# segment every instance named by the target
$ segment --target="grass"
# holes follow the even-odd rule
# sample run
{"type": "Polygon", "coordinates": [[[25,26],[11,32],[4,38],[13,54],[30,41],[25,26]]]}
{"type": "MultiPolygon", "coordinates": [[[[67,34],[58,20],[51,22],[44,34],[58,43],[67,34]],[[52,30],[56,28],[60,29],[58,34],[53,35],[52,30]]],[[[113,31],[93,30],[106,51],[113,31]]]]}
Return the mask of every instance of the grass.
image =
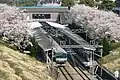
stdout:
{"type": "Polygon", "coordinates": [[[112,72],[113,72],[117,69],[119,69],[120,71],[120,47],[114,50],[109,54],[108,55],[103,57],[101,60],[102,65],[106,67],[106,68],[112,72]]]}
{"type": "Polygon", "coordinates": [[[3,42],[0,42],[0,80],[52,80],[52,79],[48,74],[48,72],[45,64],[38,61],[34,58],[32,58],[28,55],[21,53],[18,51],[16,51],[6,46],[9,45],[3,42]]]}
{"type": "Polygon", "coordinates": [[[9,46],[11,45],[9,44],[8,43],[3,41],[0,39],[0,45],[6,46],[12,49],[17,51],[18,50],[17,47],[13,46],[9,46]]]}

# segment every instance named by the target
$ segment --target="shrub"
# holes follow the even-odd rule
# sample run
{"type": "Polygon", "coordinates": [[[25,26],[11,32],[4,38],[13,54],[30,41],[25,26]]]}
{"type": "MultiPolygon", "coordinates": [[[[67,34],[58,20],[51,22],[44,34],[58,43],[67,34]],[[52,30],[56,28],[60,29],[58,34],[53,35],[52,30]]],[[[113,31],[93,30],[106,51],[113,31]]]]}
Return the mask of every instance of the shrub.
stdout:
{"type": "Polygon", "coordinates": [[[37,53],[41,53],[39,51],[39,47],[37,42],[36,42],[34,38],[31,38],[30,40],[32,43],[32,45],[28,45],[26,49],[26,50],[30,51],[30,56],[35,57],[36,57],[37,53]]]}
{"type": "Polygon", "coordinates": [[[109,52],[111,49],[111,45],[108,40],[107,38],[103,38],[102,42],[103,46],[103,54],[104,56],[108,54],[109,54],[109,52]]]}

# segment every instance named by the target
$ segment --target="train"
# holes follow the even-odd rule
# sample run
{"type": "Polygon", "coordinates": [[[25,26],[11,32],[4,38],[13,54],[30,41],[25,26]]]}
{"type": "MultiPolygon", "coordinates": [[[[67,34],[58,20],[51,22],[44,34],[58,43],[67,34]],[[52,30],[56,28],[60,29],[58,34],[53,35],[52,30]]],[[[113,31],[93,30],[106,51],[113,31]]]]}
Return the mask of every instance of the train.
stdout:
{"type": "Polygon", "coordinates": [[[56,62],[57,66],[65,66],[67,61],[67,52],[59,46],[59,44],[55,41],[53,41],[54,45],[53,52],[54,53],[53,58],[54,62],[56,62]]]}
{"type": "MultiPolygon", "coordinates": [[[[75,53],[79,53],[79,56],[82,56],[84,59],[85,60],[81,62],[87,67],[89,67],[91,65],[91,61],[90,63],[91,59],[93,59],[93,54],[96,49],[94,46],[92,46],[86,41],[81,37],[78,35],[73,33],[67,26],[68,25],[61,25],[57,23],[51,22],[45,22],[52,27],[53,27],[59,30],[62,35],[63,33],[62,38],[63,36],[65,43],[66,41],[65,45],[72,45],[70,44],[75,45],[80,45],[80,47],[78,48],[74,48],[75,53]]],[[[60,39],[60,36],[59,37],[60,39]]]]}
{"type": "MultiPolygon", "coordinates": [[[[31,22],[30,24],[32,28],[35,33],[34,32],[35,37],[34,35],[36,41],[38,42],[39,47],[42,47],[40,49],[42,50],[40,50],[43,54],[44,52],[44,55],[48,54],[49,60],[50,58],[52,62],[52,59],[54,63],[55,62],[57,66],[65,66],[67,61],[67,52],[59,46],[59,44],[45,31],[42,27],[43,25],[38,22],[31,22]]],[[[47,60],[47,56],[44,56],[44,60],[46,58],[47,60]]]]}

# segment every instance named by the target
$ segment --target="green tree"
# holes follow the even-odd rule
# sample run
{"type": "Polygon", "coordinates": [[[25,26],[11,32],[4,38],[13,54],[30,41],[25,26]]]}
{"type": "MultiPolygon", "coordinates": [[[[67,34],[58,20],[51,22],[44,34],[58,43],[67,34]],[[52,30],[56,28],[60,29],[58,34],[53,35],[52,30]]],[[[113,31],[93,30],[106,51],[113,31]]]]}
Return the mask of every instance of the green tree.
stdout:
{"type": "Polygon", "coordinates": [[[27,0],[23,2],[18,5],[19,6],[35,6],[37,4],[37,0],[27,0]]]}
{"type": "Polygon", "coordinates": [[[108,10],[112,10],[113,7],[115,7],[115,2],[114,2],[111,0],[103,0],[101,4],[98,5],[98,9],[108,10]]]}
{"type": "Polygon", "coordinates": [[[105,55],[109,54],[109,52],[111,49],[111,45],[108,40],[107,38],[103,38],[102,42],[103,46],[103,55],[105,55]]]}
{"type": "Polygon", "coordinates": [[[85,5],[93,7],[94,5],[94,0],[80,0],[79,4],[85,4],[85,5]]]}
{"type": "Polygon", "coordinates": [[[33,46],[29,45],[27,46],[26,50],[31,52],[29,55],[33,57],[36,57],[37,54],[39,49],[38,43],[34,40],[36,39],[32,37],[31,40],[33,46]]]}
{"type": "Polygon", "coordinates": [[[37,4],[38,0],[6,0],[6,2],[9,6],[10,5],[23,6],[33,6],[37,4]]]}
{"type": "Polygon", "coordinates": [[[74,1],[72,0],[62,0],[62,6],[66,6],[70,7],[74,5],[74,1]]]}

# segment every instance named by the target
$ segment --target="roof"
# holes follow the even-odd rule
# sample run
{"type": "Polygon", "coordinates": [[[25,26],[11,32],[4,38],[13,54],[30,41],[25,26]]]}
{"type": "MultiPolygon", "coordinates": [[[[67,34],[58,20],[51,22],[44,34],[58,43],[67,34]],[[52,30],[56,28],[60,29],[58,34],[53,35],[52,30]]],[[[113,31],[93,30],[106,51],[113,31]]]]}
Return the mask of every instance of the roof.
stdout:
{"type": "Polygon", "coordinates": [[[18,7],[21,9],[26,11],[23,12],[30,12],[28,13],[33,12],[68,12],[68,7],[56,6],[24,6],[22,7],[18,7]]]}
{"type": "Polygon", "coordinates": [[[120,7],[116,7],[111,10],[119,10],[120,12],[120,7]]]}
{"type": "Polygon", "coordinates": [[[88,42],[83,39],[83,38],[76,34],[72,33],[73,32],[66,30],[61,31],[70,38],[75,41],[80,45],[81,45],[82,48],[88,50],[95,50],[95,49],[92,45],[88,44],[88,42]]]}
{"type": "Polygon", "coordinates": [[[23,6],[21,7],[18,8],[67,8],[69,7],[57,6],[23,6]]]}
{"type": "Polygon", "coordinates": [[[49,22],[45,22],[48,24],[53,27],[60,29],[62,29],[60,31],[66,35],[77,43],[82,47],[79,48],[83,48],[87,50],[96,50],[94,49],[96,48],[91,45],[81,37],[79,35],[75,34],[71,31],[70,30],[69,28],[65,27],[65,25],[62,25],[57,23],[49,22]]]}
{"type": "Polygon", "coordinates": [[[51,22],[45,22],[47,23],[51,26],[55,27],[56,28],[65,29],[66,27],[65,26],[67,25],[62,25],[57,23],[51,22]]]}
{"type": "Polygon", "coordinates": [[[41,27],[42,25],[38,22],[32,22],[28,24],[31,29],[38,28],[36,27],[41,27]]]}
{"type": "Polygon", "coordinates": [[[63,53],[67,53],[64,49],[63,50],[55,40],[54,42],[54,40],[51,36],[47,35],[45,31],[41,28],[42,24],[38,22],[32,22],[29,24],[31,27],[32,30],[33,28],[35,40],[37,41],[39,46],[45,51],[52,50],[52,47],[56,53],[63,52],[63,53]]]}
{"type": "Polygon", "coordinates": [[[48,35],[47,36],[45,32],[41,27],[42,25],[38,22],[32,22],[29,24],[31,28],[34,32],[33,34],[35,38],[35,39],[38,43],[39,46],[45,51],[51,50],[52,46],[51,44],[51,40],[48,35]]]}
{"type": "Polygon", "coordinates": [[[38,29],[37,28],[35,34],[34,32],[35,38],[35,39],[38,43],[39,46],[45,51],[51,50],[52,48],[52,46],[51,39],[49,38],[50,37],[45,34],[43,29],[41,28],[38,29]]]}

